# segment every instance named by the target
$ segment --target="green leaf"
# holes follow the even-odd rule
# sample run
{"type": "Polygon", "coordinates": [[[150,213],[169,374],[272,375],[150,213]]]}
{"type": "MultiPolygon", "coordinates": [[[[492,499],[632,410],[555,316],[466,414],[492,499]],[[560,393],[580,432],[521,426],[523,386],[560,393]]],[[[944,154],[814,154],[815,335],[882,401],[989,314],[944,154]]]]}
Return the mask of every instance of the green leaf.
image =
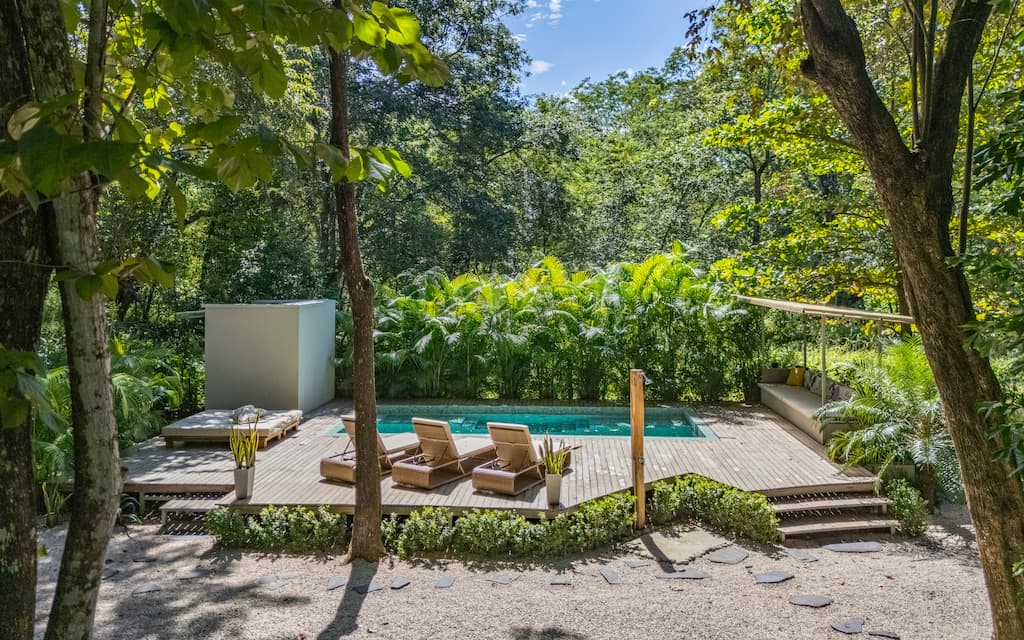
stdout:
{"type": "Polygon", "coordinates": [[[387,32],[387,39],[391,42],[398,45],[411,45],[419,41],[421,29],[420,25],[413,14],[405,9],[397,7],[390,9],[390,15],[394,22],[394,26],[387,32]]]}
{"type": "Polygon", "coordinates": [[[29,130],[37,124],[39,120],[41,111],[40,107],[35,104],[30,102],[17,109],[11,116],[7,124],[7,130],[11,139],[16,141],[20,139],[24,133],[29,130]]]}
{"type": "Polygon", "coordinates": [[[191,125],[186,128],[186,134],[191,140],[205,142],[215,146],[223,143],[232,135],[236,132],[242,121],[242,116],[238,115],[225,115],[214,121],[207,123],[195,125],[191,125]]]}
{"type": "Polygon", "coordinates": [[[33,188],[46,195],[52,195],[65,176],[67,160],[66,147],[67,142],[64,136],[59,135],[49,126],[41,125],[24,132],[19,143],[19,152],[23,169],[33,188]]]}
{"type": "Polygon", "coordinates": [[[386,41],[386,35],[379,23],[375,18],[364,13],[358,12],[354,14],[354,35],[361,41],[373,47],[382,47],[386,41]]]}
{"type": "Polygon", "coordinates": [[[176,221],[179,228],[183,227],[188,215],[189,209],[187,199],[177,183],[169,178],[166,178],[164,185],[172,199],[175,210],[176,221]]]}

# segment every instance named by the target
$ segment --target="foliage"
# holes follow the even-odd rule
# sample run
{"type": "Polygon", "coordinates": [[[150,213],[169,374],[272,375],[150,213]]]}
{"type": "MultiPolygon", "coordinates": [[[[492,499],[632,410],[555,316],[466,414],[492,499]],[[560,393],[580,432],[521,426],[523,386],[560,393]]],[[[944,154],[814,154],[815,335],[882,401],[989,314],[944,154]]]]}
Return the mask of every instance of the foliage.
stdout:
{"type": "Polygon", "coordinates": [[[565,446],[564,441],[560,441],[556,449],[549,435],[546,435],[542,442],[541,449],[541,458],[546,474],[561,475],[565,467],[567,459],[569,458],[571,449],[565,446]]]}
{"type": "Polygon", "coordinates": [[[322,507],[315,511],[302,507],[279,507],[268,506],[262,510],[258,517],[248,517],[236,511],[221,507],[206,515],[206,528],[224,546],[232,548],[247,548],[290,553],[329,553],[344,549],[349,535],[347,518],[322,507]]]}
{"type": "Polygon", "coordinates": [[[232,411],[232,426],[229,438],[230,447],[237,469],[254,467],[259,440],[258,431],[258,422],[266,415],[266,411],[251,405],[246,405],[232,411]],[[243,424],[247,426],[245,430],[241,428],[243,424]]]}
{"type": "Polygon", "coordinates": [[[650,516],[655,523],[666,523],[685,518],[726,533],[744,536],[759,542],[772,542],[778,538],[778,518],[763,495],[740,490],[697,475],[685,475],[677,478],[673,481],[661,481],[654,483],[649,502],[650,516]]]}
{"type": "Polygon", "coordinates": [[[45,511],[45,521],[47,527],[52,527],[57,524],[64,511],[67,500],[69,496],[62,491],[59,487],[55,487],[44,482],[41,485],[41,490],[45,511]]]}
{"type": "Polygon", "coordinates": [[[573,514],[561,514],[551,521],[542,515],[540,521],[532,522],[515,512],[475,509],[456,518],[449,509],[442,507],[426,507],[414,511],[403,520],[393,515],[381,524],[386,546],[405,558],[423,555],[467,555],[481,557],[552,557],[600,548],[630,535],[634,521],[633,498],[631,494],[616,494],[581,504],[573,514]]]}
{"type": "Polygon", "coordinates": [[[924,533],[927,528],[927,517],[928,511],[927,504],[919,491],[911,486],[903,479],[895,479],[886,485],[885,494],[891,501],[889,513],[900,522],[899,530],[902,535],[909,537],[916,537],[924,533]]]}
{"type": "Polygon", "coordinates": [[[946,495],[958,495],[961,490],[959,471],[953,446],[944,425],[942,405],[929,364],[925,358],[918,339],[911,338],[889,347],[881,365],[866,360],[853,368],[851,381],[856,393],[850,400],[829,403],[819,410],[818,414],[823,426],[833,422],[852,421],[859,428],[835,434],[829,442],[828,453],[832,459],[850,465],[868,464],[878,466],[881,474],[893,463],[912,463],[921,471],[921,480],[927,499],[934,505],[936,483],[946,495]]]}
{"type": "MultiPolygon", "coordinates": [[[[516,278],[467,274],[451,279],[436,271],[406,275],[397,290],[382,286],[378,303],[377,382],[383,397],[484,397],[594,400],[625,397],[628,383],[623,372],[632,367],[643,367],[654,381],[649,390],[656,399],[671,401],[683,399],[716,400],[742,385],[741,378],[749,374],[751,344],[745,311],[734,309],[730,295],[718,283],[699,274],[678,242],[670,253],[654,255],[639,263],[618,263],[599,271],[570,273],[560,261],[549,257],[516,278]]],[[[343,347],[341,380],[350,379],[350,345],[339,335],[343,347]]]]}

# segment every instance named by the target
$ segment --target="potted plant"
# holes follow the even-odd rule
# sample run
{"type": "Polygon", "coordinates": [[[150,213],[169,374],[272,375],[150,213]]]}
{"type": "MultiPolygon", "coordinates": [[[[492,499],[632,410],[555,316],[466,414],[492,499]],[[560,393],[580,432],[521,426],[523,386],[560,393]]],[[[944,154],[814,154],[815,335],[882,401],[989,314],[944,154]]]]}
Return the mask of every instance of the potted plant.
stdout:
{"type": "Polygon", "coordinates": [[[253,488],[255,459],[259,441],[257,426],[260,419],[266,413],[261,409],[248,405],[235,411],[232,416],[232,427],[229,439],[230,446],[235,464],[234,474],[236,499],[244,499],[251,496],[253,488]]]}
{"type": "Polygon", "coordinates": [[[545,436],[541,448],[541,457],[545,472],[545,479],[548,501],[549,505],[556,505],[560,503],[562,475],[569,463],[571,450],[580,447],[566,447],[563,440],[556,449],[550,436],[545,436]]]}

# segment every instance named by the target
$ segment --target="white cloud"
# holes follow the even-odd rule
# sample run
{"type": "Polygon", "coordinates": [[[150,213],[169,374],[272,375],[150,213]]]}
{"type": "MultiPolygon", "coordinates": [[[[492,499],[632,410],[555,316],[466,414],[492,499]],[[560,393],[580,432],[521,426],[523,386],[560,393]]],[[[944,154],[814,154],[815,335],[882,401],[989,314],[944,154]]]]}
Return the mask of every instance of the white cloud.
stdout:
{"type": "Polygon", "coordinates": [[[547,0],[546,5],[542,6],[540,0],[527,0],[526,6],[528,10],[529,16],[526,23],[527,28],[532,28],[537,22],[546,21],[552,25],[556,25],[560,20],[562,16],[562,10],[563,0],[547,0]]]}
{"type": "Polygon", "coordinates": [[[542,60],[534,60],[527,69],[530,74],[538,75],[546,72],[552,68],[552,63],[542,60]]]}
{"type": "Polygon", "coordinates": [[[515,34],[514,33],[513,38],[516,42],[521,43],[526,42],[528,38],[526,34],[515,34]]]}

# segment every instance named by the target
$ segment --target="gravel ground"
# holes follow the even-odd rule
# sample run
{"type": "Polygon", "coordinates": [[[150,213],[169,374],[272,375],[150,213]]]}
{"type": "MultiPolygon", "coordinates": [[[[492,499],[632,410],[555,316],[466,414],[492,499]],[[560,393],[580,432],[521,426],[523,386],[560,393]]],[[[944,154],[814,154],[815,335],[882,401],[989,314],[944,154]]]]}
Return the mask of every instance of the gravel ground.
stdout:
{"type": "MultiPolygon", "coordinates": [[[[416,638],[598,639],[667,638],[692,639],[821,639],[871,636],[846,636],[830,629],[830,624],[856,615],[866,619],[865,631],[887,629],[905,640],[982,640],[991,634],[986,596],[971,529],[960,510],[942,514],[920,542],[910,543],[882,537],[882,552],[845,555],[820,548],[825,541],[797,544],[818,558],[817,562],[803,564],[774,548],[739,543],[752,553],[737,565],[714,564],[702,556],[688,564],[709,574],[705,581],[665,580],[655,577],[667,567],[645,556],[642,548],[631,546],[548,565],[479,564],[448,561],[410,563],[396,559],[342,566],[337,559],[233,553],[216,549],[208,536],[165,536],[153,525],[135,526],[114,536],[97,612],[95,637],[100,640],[221,638],[326,640],[343,637],[416,638]],[[822,610],[789,605],[791,595],[813,593],[830,596],[835,602],[822,610]],[[777,569],[792,571],[796,578],[776,585],[755,585],[754,574],[777,569]],[[621,574],[622,584],[609,585],[599,572],[607,566],[621,574]],[[374,580],[386,587],[364,595],[351,588],[374,580]],[[572,586],[550,586],[551,576],[561,572],[571,577],[572,586]],[[501,574],[520,575],[511,585],[499,585],[487,580],[501,574]],[[433,586],[440,575],[454,576],[456,582],[446,590],[433,586]],[[326,587],[331,576],[345,577],[347,585],[330,592],[326,587]],[[412,582],[398,591],[387,587],[400,576],[412,582]],[[631,570],[625,560],[648,560],[647,566],[631,570]],[[145,587],[161,589],[139,594],[145,587]]],[[[50,554],[40,559],[39,611],[44,612],[52,593],[64,530],[55,528],[40,535],[50,554]]],[[[38,632],[45,624],[45,613],[40,613],[38,632]]]]}

